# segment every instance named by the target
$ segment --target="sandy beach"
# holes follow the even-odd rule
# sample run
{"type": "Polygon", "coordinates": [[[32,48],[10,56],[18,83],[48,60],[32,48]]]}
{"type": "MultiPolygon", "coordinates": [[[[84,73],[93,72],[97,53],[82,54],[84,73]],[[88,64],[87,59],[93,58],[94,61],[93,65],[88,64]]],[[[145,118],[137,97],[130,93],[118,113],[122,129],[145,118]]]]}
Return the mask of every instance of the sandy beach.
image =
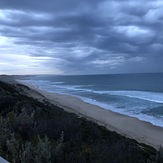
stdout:
{"type": "Polygon", "coordinates": [[[25,90],[29,96],[31,96],[38,99],[39,100],[47,100],[53,104],[58,106],[64,109],[65,111],[74,113],[80,117],[84,117],[99,124],[100,125],[105,126],[108,130],[117,132],[118,133],[129,138],[135,139],[139,142],[147,144],[157,149],[159,149],[160,145],[163,146],[163,128],[161,127],[155,126],[148,122],[142,121],[136,118],[128,116],[98,107],[98,106],[87,103],[76,97],[54,93],[47,92],[39,89],[31,85],[29,85],[25,83],[22,84],[24,84],[31,88],[30,90],[25,90]]]}

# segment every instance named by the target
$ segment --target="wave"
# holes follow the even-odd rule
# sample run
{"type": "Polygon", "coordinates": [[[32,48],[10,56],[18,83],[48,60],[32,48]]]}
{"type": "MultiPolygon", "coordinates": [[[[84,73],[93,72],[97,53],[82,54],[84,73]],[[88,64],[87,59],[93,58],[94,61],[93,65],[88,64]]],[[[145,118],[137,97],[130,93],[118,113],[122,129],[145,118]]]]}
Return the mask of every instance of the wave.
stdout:
{"type": "Polygon", "coordinates": [[[140,100],[145,100],[158,103],[163,103],[163,93],[150,92],[144,91],[128,91],[122,90],[124,91],[93,91],[96,93],[101,94],[105,94],[117,96],[123,96],[133,98],[142,99],[140,100]]]}
{"type": "Polygon", "coordinates": [[[53,82],[53,84],[59,85],[60,84],[64,84],[66,82],[53,82]]]}
{"type": "MultiPolygon", "coordinates": [[[[143,91],[123,90],[106,91],[98,91],[85,88],[81,88],[83,87],[87,87],[82,85],[73,85],[75,86],[66,85],[60,86],[62,85],[56,85],[56,87],[69,90],[78,91],[93,93],[99,94],[103,95],[101,94],[116,96],[122,96],[132,98],[136,98],[142,100],[144,100],[157,103],[163,103],[163,93],[151,92],[143,91]]],[[[90,86],[86,86],[88,87],[90,86]]]]}
{"type": "Polygon", "coordinates": [[[54,82],[53,86],[59,88],[67,90],[79,91],[92,92],[94,92],[92,90],[84,88],[82,87],[88,87],[93,85],[86,85],[88,86],[82,85],[56,85],[54,82]]]}
{"type": "Polygon", "coordinates": [[[142,100],[144,100],[157,103],[163,103],[163,93],[151,92],[145,91],[141,91],[125,90],[120,90],[108,91],[110,90],[106,91],[98,91],[85,88],[83,87],[89,87],[93,85],[86,85],[88,86],[82,85],[54,85],[55,87],[68,90],[79,91],[93,93],[99,94],[103,95],[102,94],[114,96],[122,96],[132,98],[136,98],[142,100]]]}
{"type": "Polygon", "coordinates": [[[144,114],[140,112],[136,114],[134,112],[130,111],[126,111],[123,109],[118,108],[114,107],[114,106],[99,102],[95,100],[79,96],[76,97],[78,97],[85,102],[98,106],[104,109],[110,110],[114,112],[116,112],[127,115],[133,117],[140,119],[140,120],[152,123],[154,125],[163,127],[163,116],[160,115],[159,117],[155,117],[151,115],[144,114]]]}
{"type": "MultiPolygon", "coordinates": [[[[132,98],[141,99],[139,100],[144,100],[152,102],[159,103],[163,104],[163,93],[151,92],[147,91],[143,91],[125,90],[117,90],[109,91],[111,90],[103,91],[99,91],[90,89],[88,88],[95,85],[64,85],[64,82],[53,82],[42,80],[25,80],[29,83],[39,86],[40,88],[42,87],[50,87],[50,89],[57,88],[62,89],[62,93],[64,89],[66,94],[66,92],[71,90],[73,91],[77,91],[89,93],[93,93],[101,95],[119,96],[127,97],[132,98]]],[[[48,88],[46,89],[50,90],[48,88]]],[[[54,90],[55,92],[55,89],[54,90]]]]}

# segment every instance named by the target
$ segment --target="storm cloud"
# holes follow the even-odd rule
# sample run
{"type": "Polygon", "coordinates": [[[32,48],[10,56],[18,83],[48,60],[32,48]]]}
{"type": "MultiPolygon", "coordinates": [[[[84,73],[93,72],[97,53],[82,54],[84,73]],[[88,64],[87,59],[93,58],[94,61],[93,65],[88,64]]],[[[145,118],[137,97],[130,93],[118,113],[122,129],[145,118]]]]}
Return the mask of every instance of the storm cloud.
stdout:
{"type": "Polygon", "coordinates": [[[133,0],[85,0],[81,1],[71,0],[48,0],[44,1],[22,0],[1,0],[0,9],[0,73],[17,74],[84,74],[107,73],[157,72],[163,72],[163,11],[163,0],[158,0],[139,1],[133,0]]]}

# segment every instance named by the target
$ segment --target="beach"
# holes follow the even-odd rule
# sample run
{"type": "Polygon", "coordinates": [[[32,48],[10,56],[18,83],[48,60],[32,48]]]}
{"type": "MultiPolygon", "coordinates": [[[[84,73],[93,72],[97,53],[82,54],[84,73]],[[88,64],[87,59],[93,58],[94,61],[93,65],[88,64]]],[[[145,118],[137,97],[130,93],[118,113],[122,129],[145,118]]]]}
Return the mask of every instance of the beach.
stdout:
{"type": "Polygon", "coordinates": [[[84,117],[87,119],[97,123],[100,125],[105,126],[108,130],[117,132],[118,133],[128,138],[131,138],[136,140],[141,143],[144,143],[153,147],[157,149],[161,146],[163,146],[163,128],[158,126],[154,126],[154,125],[148,122],[143,121],[136,118],[125,115],[108,110],[107,110],[95,105],[87,103],[76,97],[72,97],[72,96],[55,93],[51,93],[43,90],[41,90],[31,85],[24,83],[22,83],[31,88],[28,90],[23,90],[26,91],[27,95],[37,99],[41,101],[47,100],[51,103],[62,108],[66,111],[69,112],[74,113],[79,117],[77,118],[84,117]]]}
{"type": "Polygon", "coordinates": [[[9,161],[16,160],[16,162],[21,162],[22,158],[25,162],[31,162],[39,159],[42,160],[43,158],[48,162],[109,162],[113,160],[115,162],[156,162],[162,160],[162,148],[158,148],[162,145],[161,137],[163,128],[154,126],[153,125],[122,114],[113,112],[85,102],[78,98],[66,95],[55,93],[51,93],[41,90],[38,86],[26,84],[15,80],[9,76],[0,76],[0,94],[1,128],[1,132],[0,136],[1,140],[0,145],[1,149],[1,157],[9,161]],[[23,157],[26,152],[29,157],[23,157]],[[11,150],[11,145],[15,148],[11,150]],[[28,145],[30,145],[30,151],[28,145]],[[36,150],[41,148],[41,150],[36,150]]]}

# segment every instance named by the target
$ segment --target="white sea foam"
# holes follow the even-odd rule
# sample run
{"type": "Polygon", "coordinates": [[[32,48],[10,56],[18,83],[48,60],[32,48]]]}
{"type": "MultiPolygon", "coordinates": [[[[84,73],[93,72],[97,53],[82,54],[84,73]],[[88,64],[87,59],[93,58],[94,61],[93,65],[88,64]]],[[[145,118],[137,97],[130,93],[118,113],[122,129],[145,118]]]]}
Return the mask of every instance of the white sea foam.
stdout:
{"type": "Polygon", "coordinates": [[[123,109],[114,107],[114,106],[99,102],[95,100],[83,97],[77,96],[85,102],[98,106],[102,108],[116,112],[127,115],[133,117],[137,118],[144,121],[152,123],[152,124],[158,126],[162,126],[163,128],[163,116],[156,117],[148,115],[141,113],[135,114],[135,113],[131,111],[127,111],[123,109]]]}
{"type": "MultiPolygon", "coordinates": [[[[81,87],[86,87],[85,85],[56,85],[55,83],[53,86],[57,88],[65,89],[65,92],[66,90],[73,90],[73,91],[85,91],[85,92],[92,92],[92,90],[89,89],[86,89],[81,87]]],[[[87,86],[87,87],[89,87],[87,86]]]]}
{"type": "Polygon", "coordinates": [[[64,89],[77,91],[90,92],[98,94],[104,94],[116,96],[123,96],[131,98],[135,98],[143,100],[145,100],[157,103],[163,103],[163,93],[152,92],[144,91],[140,91],[124,90],[108,91],[97,91],[89,89],[83,88],[81,88],[86,86],[80,85],[73,85],[75,86],[69,85],[56,85],[56,87],[64,89]]]}
{"type": "Polygon", "coordinates": [[[163,93],[150,92],[144,91],[127,91],[123,90],[125,91],[93,91],[93,92],[101,94],[106,94],[120,96],[124,96],[132,98],[136,98],[149,101],[159,103],[163,103],[163,93]]]}
{"type": "Polygon", "coordinates": [[[57,85],[66,83],[64,82],[53,82],[53,84],[57,85]]]}

